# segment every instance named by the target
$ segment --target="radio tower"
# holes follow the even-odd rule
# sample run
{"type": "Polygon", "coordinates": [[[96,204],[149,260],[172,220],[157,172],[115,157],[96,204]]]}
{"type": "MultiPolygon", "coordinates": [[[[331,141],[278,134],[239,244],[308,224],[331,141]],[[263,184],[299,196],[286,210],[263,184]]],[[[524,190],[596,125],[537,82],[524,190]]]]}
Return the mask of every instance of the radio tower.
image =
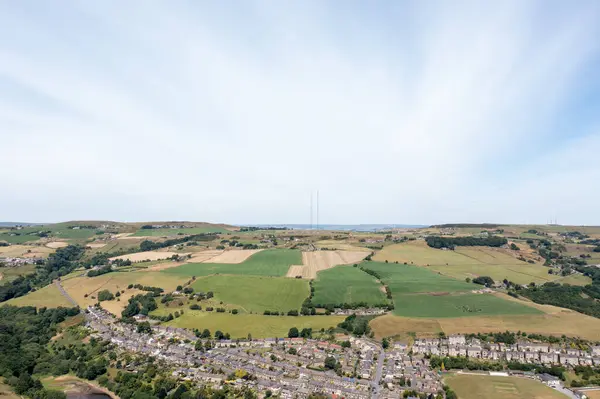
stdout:
{"type": "Polygon", "coordinates": [[[316,197],[317,195],[316,213],[316,229],[319,230],[319,192],[317,189],[316,197]]]}

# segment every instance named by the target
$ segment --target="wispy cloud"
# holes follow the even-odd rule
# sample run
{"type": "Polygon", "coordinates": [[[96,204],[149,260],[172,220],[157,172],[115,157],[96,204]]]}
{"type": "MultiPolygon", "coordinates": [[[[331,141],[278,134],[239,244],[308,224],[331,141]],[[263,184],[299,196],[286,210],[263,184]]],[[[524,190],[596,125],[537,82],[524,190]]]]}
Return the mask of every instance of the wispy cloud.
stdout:
{"type": "Polygon", "coordinates": [[[49,220],[102,218],[128,220],[186,219],[247,223],[270,222],[303,222],[307,220],[310,189],[320,189],[322,220],[329,222],[431,223],[453,221],[542,222],[557,214],[564,223],[600,224],[595,208],[600,198],[599,177],[600,123],[600,7],[596,2],[558,3],[519,1],[484,5],[476,2],[352,3],[302,2],[247,2],[234,10],[219,2],[64,2],[61,7],[26,1],[0,4],[0,119],[2,146],[0,177],[6,195],[0,196],[0,219],[49,220]]]}

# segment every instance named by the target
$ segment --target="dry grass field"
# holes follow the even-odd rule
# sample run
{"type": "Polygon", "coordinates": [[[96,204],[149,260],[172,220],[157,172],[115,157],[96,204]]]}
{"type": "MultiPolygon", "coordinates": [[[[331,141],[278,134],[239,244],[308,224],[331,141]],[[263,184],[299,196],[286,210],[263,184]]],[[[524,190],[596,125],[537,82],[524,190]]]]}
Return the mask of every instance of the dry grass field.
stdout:
{"type": "Polygon", "coordinates": [[[313,252],[302,252],[302,261],[303,265],[294,265],[290,267],[286,275],[288,277],[293,277],[300,276],[306,279],[314,279],[319,271],[330,269],[338,265],[343,265],[357,263],[363,260],[369,253],[364,251],[317,251],[313,252]]]}
{"type": "Polygon", "coordinates": [[[141,252],[123,255],[115,257],[110,258],[111,262],[118,259],[126,260],[128,259],[132,262],[142,262],[147,260],[152,261],[168,259],[174,255],[186,255],[182,254],[173,252],[148,251],[147,251],[145,252],[141,252]]]}
{"type": "Polygon", "coordinates": [[[67,242],[61,241],[52,241],[54,242],[49,242],[45,244],[46,247],[54,249],[63,248],[69,245],[67,242]]]}
{"type": "Polygon", "coordinates": [[[211,260],[222,254],[223,254],[224,251],[220,250],[207,250],[203,251],[190,254],[193,255],[189,261],[189,262],[194,263],[211,262],[211,260]]]}
{"type": "Polygon", "coordinates": [[[22,306],[49,307],[47,308],[66,307],[72,307],[73,305],[65,298],[54,284],[51,284],[34,292],[31,292],[24,296],[12,299],[6,302],[7,305],[22,306]]]}
{"type": "Polygon", "coordinates": [[[54,252],[54,249],[50,248],[40,245],[13,245],[6,247],[0,247],[0,257],[37,257],[46,258],[50,254],[54,252]]]}
{"type": "Polygon", "coordinates": [[[444,377],[444,382],[454,390],[459,398],[464,399],[477,399],[481,398],[492,399],[566,399],[567,396],[549,387],[538,381],[525,378],[467,374],[455,374],[444,377]]]}
{"type": "Polygon", "coordinates": [[[600,399],[600,390],[585,390],[587,391],[583,391],[583,392],[588,398],[589,399],[600,399]]]}
{"type": "Polygon", "coordinates": [[[106,243],[98,242],[94,242],[86,244],[86,246],[93,249],[97,249],[105,247],[107,245],[106,243]]]}
{"type": "Polygon", "coordinates": [[[62,286],[77,303],[82,307],[92,305],[97,302],[96,297],[98,291],[106,289],[110,291],[114,294],[117,291],[126,291],[121,294],[120,301],[115,300],[102,302],[102,307],[118,315],[127,304],[128,299],[136,294],[145,292],[134,289],[127,289],[129,284],[138,284],[163,288],[167,292],[175,290],[176,286],[186,282],[190,279],[183,276],[160,273],[151,273],[145,272],[120,272],[110,273],[91,278],[87,277],[75,277],[62,282],[62,286]]]}
{"type": "MultiPolygon", "coordinates": [[[[260,249],[256,250],[243,250],[231,250],[223,252],[214,257],[209,259],[209,263],[237,264],[241,263],[245,261],[251,256],[261,251],[260,249]]],[[[196,260],[189,260],[195,262],[199,262],[196,260]]]]}

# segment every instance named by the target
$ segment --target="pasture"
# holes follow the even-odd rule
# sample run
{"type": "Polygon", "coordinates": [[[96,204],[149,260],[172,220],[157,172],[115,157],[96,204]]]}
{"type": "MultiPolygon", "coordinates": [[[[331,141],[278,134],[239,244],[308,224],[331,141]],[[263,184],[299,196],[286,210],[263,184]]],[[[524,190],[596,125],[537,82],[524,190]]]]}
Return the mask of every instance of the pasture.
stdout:
{"type": "Polygon", "coordinates": [[[166,270],[162,273],[174,274],[184,276],[205,276],[213,274],[230,274],[247,275],[270,276],[285,276],[290,266],[301,262],[301,252],[297,250],[285,249],[272,249],[259,252],[251,256],[244,262],[237,264],[207,263],[190,263],[177,267],[166,270]]]}
{"type": "Polygon", "coordinates": [[[439,318],[468,317],[499,315],[542,314],[541,310],[519,303],[506,300],[490,294],[468,293],[458,293],[449,295],[412,294],[402,295],[394,295],[394,314],[399,316],[410,317],[439,318]]]}
{"type": "Polygon", "coordinates": [[[312,302],[319,305],[350,303],[365,302],[371,305],[376,305],[388,302],[385,294],[382,290],[383,286],[372,276],[364,272],[357,267],[349,266],[338,266],[333,268],[319,272],[316,279],[313,283],[314,291],[312,302]]]}
{"type": "MultiPolygon", "coordinates": [[[[287,337],[288,332],[291,327],[304,328],[310,328],[314,330],[327,329],[331,327],[335,327],[344,320],[345,316],[267,316],[252,314],[234,314],[199,311],[186,309],[183,315],[163,325],[193,329],[209,329],[212,335],[217,330],[230,334],[232,338],[246,338],[249,333],[254,338],[262,338],[287,337]]],[[[151,314],[164,315],[173,312],[170,308],[159,308],[151,314]]]]}
{"type": "Polygon", "coordinates": [[[287,311],[300,309],[302,302],[309,296],[309,286],[307,281],[298,279],[291,279],[280,277],[221,275],[216,275],[196,279],[192,286],[196,292],[213,292],[217,301],[222,301],[231,307],[247,312],[261,313],[265,310],[287,311]]]}
{"type": "MultiPolygon", "coordinates": [[[[260,249],[254,250],[244,249],[234,250],[225,251],[205,261],[210,261],[210,263],[237,264],[245,262],[249,258],[255,254],[261,251],[260,249]]],[[[210,251],[203,251],[206,252],[212,252],[210,251]]]]}
{"type": "Polygon", "coordinates": [[[181,235],[189,235],[211,233],[224,233],[231,232],[224,228],[216,226],[203,226],[205,227],[182,228],[177,228],[171,229],[167,228],[153,229],[140,229],[135,232],[132,236],[137,237],[165,237],[181,235]]]}
{"type": "Polygon", "coordinates": [[[11,244],[21,244],[33,241],[36,241],[40,239],[40,237],[36,235],[31,235],[24,233],[20,231],[16,231],[14,232],[4,232],[0,233],[0,241],[5,241],[11,244]]]}
{"type": "Polygon", "coordinates": [[[464,374],[455,374],[444,377],[444,383],[455,391],[458,397],[462,399],[477,399],[481,398],[494,399],[566,399],[567,396],[549,387],[538,381],[525,378],[499,376],[464,374]]]}
{"type": "Polygon", "coordinates": [[[33,292],[31,292],[24,296],[12,299],[4,303],[8,305],[19,306],[28,306],[53,308],[60,307],[73,307],[73,305],[65,298],[54,284],[51,284],[33,292]]]}
{"type": "Polygon", "coordinates": [[[394,296],[407,293],[423,293],[427,292],[434,293],[462,291],[468,291],[481,288],[482,287],[444,276],[435,272],[426,267],[414,266],[410,265],[373,262],[365,262],[360,265],[364,268],[377,272],[385,283],[389,286],[394,296]]]}

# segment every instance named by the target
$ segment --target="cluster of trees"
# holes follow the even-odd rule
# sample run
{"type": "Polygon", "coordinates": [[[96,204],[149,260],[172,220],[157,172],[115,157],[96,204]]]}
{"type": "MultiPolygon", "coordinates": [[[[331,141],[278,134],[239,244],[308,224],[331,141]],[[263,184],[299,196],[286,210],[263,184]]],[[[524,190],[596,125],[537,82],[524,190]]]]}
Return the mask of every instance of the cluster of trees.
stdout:
{"type": "Polygon", "coordinates": [[[79,308],[37,309],[33,307],[22,307],[2,306],[0,310],[0,373],[17,394],[34,398],[47,399],[61,399],[65,397],[61,392],[45,390],[39,380],[31,376],[35,374],[49,374],[60,375],[71,371],[73,367],[78,365],[74,358],[72,362],[65,364],[47,349],[51,338],[56,332],[57,325],[71,316],[79,314],[79,308]]]}
{"type": "Polygon", "coordinates": [[[105,289],[98,292],[97,298],[99,302],[105,301],[109,301],[114,299],[115,297],[109,290],[105,289]]]}
{"type": "MultiPolygon", "coordinates": [[[[432,368],[441,368],[442,363],[446,369],[463,369],[472,370],[495,371],[500,371],[504,369],[504,363],[496,362],[483,361],[479,359],[474,360],[464,357],[446,357],[430,356],[430,363],[432,368]]],[[[506,367],[511,370],[530,371],[538,373],[548,373],[564,380],[565,378],[564,374],[565,370],[562,366],[548,366],[550,367],[535,364],[510,361],[506,363],[506,367]]]]}
{"type": "Polygon", "coordinates": [[[299,338],[297,337],[306,338],[312,338],[312,328],[303,328],[303,329],[299,331],[296,327],[293,327],[289,329],[288,334],[288,338],[299,338]]]}
{"type": "Polygon", "coordinates": [[[370,333],[371,331],[369,323],[372,317],[351,315],[345,319],[342,323],[338,324],[338,327],[348,332],[357,336],[365,335],[370,333]]]}
{"type": "Polygon", "coordinates": [[[552,282],[548,282],[540,286],[531,286],[526,288],[516,290],[521,295],[526,297],[537,303],[553,305],[570,309],[595,317],[600,318],[600,284],[594,280],[593,284],[583,287],[579,286],[563,285],[552,282]]]}
{"type": "Polygon", "coordinates": [[[168,247],[193,241],[213,241],[216,237],[216,233],[202,233],[178,238],[168,239],[164,241],[160,242],[153,241],[149,240],[145,240],[140,243],[140,251],[150,251],[168,247]]]}
{"type": "Polygon", "coordinates": [[[155,300],[153,292],[146,294],[139,294],[134,296],[129,299],[127,307],[123,310],[121,314],[123,318],[129,318],[134,316],[138,314],[147,315],[158,307],[155,300]]]}
{"type": "Polygon", "coordinates": [[[112,266],[110,265],[106,265],[97,269],[88,271],[87,274],[88,277],[94,277],[109,273],[113,271],[112,266]]]}
{"type": "Polygon", "coordinates": [[[500,247],[507,244],[508,242],[506,238],[497,236],[483,237],[475,237],[471,236],[463,237],[452,237],[430,236],[425,239],[427,245],[433,248],[440,249],[442,248],[453,249],[457,246],[479,246],[500,247]]]}
{"type": "Polygon", "coordinates": [[[20,277],[10,282],[0,285],[0,302],[24,295],[34,289],[42,287],[52,282],[53,280],[70,273],[79,266],[79,261],[85,250],[82,246],[76,245],[70,245],[66,247],[57,249],[54,253],[49,256],[42,265],[37,266],[35,273],[20,277]]]}
{"type": "Polygon", "coordinates": [[[487,276],[478,276],[480,277],[473,278],[472,281],[473,283],[483,285],[487,287],[492,287],[495,283],[493,279],[491,277],[487,276]]]}

